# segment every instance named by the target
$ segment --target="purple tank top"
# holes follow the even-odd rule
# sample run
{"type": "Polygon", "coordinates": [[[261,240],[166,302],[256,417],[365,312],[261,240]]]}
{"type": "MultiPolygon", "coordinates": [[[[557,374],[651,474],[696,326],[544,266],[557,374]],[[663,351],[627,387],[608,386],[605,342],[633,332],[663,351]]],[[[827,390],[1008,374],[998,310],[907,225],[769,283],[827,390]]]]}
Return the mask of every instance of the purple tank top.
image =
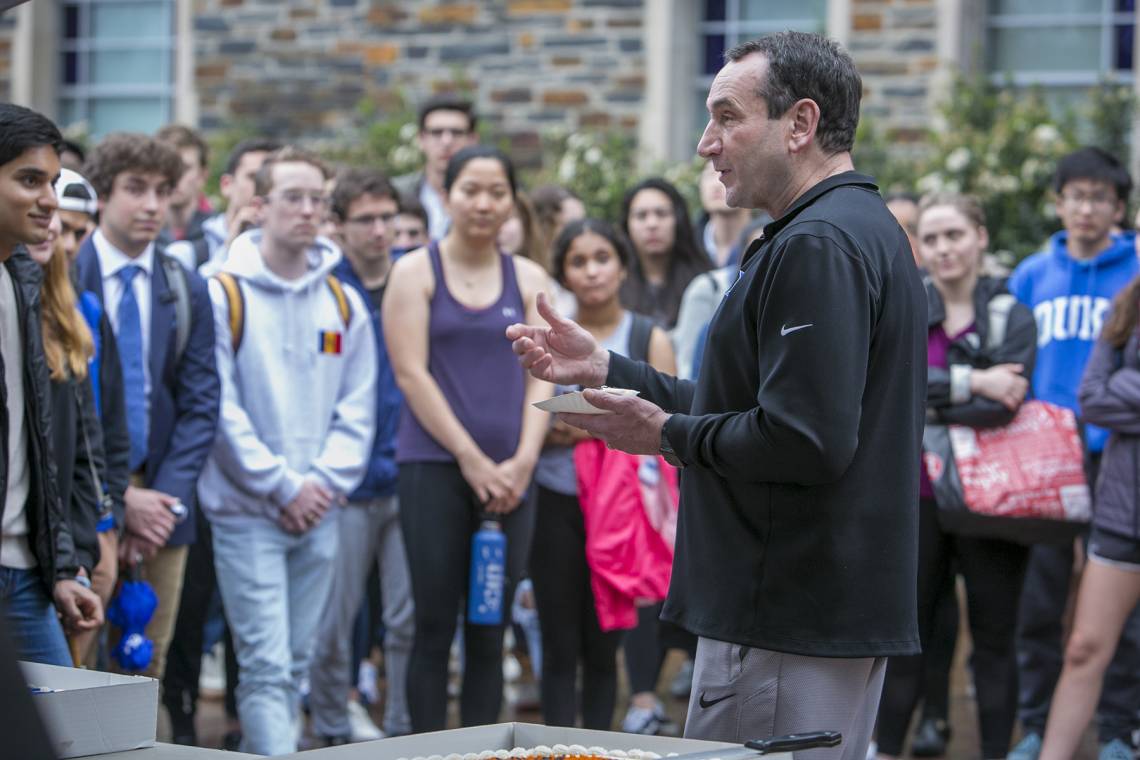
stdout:
{"type": "MultiPolygon", "coordinates": [[[[482,309],[471,309],[458,302],[449,291],[443,273],[438,243],[432,242],[428,249],[435,280],[434,293],[430,303],[428,368],[458,420],[485,454],[497,463],[514,456],[520,438],[524,398],[525,374],[504,334],[508,325],[525,320],[525,311],[511,256],[500,253],[502,280],[500,297],[493,305],[482,309]]],[[[397,444],[397,462],[451,462],[455,458],[424,429],[405,401],[402,409],[397,444]]]]}

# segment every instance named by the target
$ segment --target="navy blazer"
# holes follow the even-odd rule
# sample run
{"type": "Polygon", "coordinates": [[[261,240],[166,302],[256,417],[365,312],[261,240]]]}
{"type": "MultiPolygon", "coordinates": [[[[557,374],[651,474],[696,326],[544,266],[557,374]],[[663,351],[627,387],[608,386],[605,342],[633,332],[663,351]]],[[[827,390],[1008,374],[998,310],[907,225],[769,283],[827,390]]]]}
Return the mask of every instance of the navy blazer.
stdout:
{"type": "MultiPolygon", "coordinates": [[[[190,544],[195,540],[196,484],[214,440],[220,408],[220,382],[216,371],[214,320],[206,282],[196,273],[186,271],[192,317],[187,347],[180,361],[176,361],[176,294],[170,287],[157,253],[152,274],[151,317],[148,358],[151,383],[149,439],[144,475],[145,486],[179,498],[188,508],[188,518],[176,527],[167,544],[173,546],[190,544]]],[[[103,276],[93,241],[90,236],[80,248],[75,265],[79,289],[92,292],[103,303],[103,276]]]]}

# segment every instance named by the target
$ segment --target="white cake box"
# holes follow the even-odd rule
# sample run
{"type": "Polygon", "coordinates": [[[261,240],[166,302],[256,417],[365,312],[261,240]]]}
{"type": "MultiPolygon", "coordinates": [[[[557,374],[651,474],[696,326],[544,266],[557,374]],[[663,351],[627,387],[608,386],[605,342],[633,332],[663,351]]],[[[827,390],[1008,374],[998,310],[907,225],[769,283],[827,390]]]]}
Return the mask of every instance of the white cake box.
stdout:
{"type": "Polygon", "coordinates": [[[59,758],[70,758],[150,747],[155,744],[158,706],[158,682],[151,678],[32,663],[21,661],[20,665],[28,686],[54,690],[50,692],[33,693],[32,698],[45,724],[56,754],[59,758]]]}
{"type": "MultiPolygon", "coordinates": [[[[510,750],[516,747],[531,748],[540,745],[552,746],[556,744],[578,745],[624,751],[638,749],[656,753],[664,757],[671,753],[681,754],[740,747],[727,743],[546,726],[522,723],[504,723],[394,738],[318,750],[287,756],[301,760],[397,760],[401,758],[429,757],[435,755],[462,754],[487,750],[510,750]]],[[[791,760],[791,754],[772,754],[764,757],[778,760],[791,760]]]]}

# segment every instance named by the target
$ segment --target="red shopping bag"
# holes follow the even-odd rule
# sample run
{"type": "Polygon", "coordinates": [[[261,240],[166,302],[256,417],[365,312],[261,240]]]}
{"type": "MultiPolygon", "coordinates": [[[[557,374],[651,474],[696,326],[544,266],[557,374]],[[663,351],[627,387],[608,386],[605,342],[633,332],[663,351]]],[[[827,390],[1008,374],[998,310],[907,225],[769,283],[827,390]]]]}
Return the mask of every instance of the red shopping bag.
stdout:
{"type": "Polygon", "coordinates": [[[1033,399],[1024,403],[1012,423],[998,428],[974,428],[957,425],[926,425],[923,442],[923,460],[938,503],[940,525],[949,532],[1005,539],[1022,543],[1065,542],[1081,531],[1091,519],[1091,497],[1084,470],[1083,449],[1073,411],[1033,399]]]}

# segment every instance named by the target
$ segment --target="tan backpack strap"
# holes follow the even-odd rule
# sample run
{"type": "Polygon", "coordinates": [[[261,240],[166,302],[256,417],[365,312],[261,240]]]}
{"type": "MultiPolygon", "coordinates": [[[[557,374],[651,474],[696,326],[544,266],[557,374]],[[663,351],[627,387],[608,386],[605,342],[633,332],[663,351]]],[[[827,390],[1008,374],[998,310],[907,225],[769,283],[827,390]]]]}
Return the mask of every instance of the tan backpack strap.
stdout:
{"type": "Polygon", "coordinates": [[[336,276],[329,274],[326,279],[328,285],[333,294],[337,304],[338,311],[347,330],[350,325],[352,317],[352,312],[351,305],[347,297],[342,284],[336,276]]]}
{"type": "Polygon", "coordinates": [[[220,272],[215,275],[215,279],[221,284],[225,293],[228,307],[232,349],[235,356],[241,344],[244,330],[244,297],[237,278],[229,272],[220,272]]]}

